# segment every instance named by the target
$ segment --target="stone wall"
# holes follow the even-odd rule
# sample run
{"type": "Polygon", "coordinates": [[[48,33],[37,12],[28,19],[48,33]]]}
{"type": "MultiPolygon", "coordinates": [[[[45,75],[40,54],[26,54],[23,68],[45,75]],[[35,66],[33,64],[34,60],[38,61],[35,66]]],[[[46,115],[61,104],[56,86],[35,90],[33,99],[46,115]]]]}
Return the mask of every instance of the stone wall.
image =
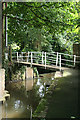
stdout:
{"type": "Polygon", "coordinates": [[[5,70],[4,69],[0,69],[0,101],[4,101],[1,99],[3,99],[5,88],[5,70]]]}

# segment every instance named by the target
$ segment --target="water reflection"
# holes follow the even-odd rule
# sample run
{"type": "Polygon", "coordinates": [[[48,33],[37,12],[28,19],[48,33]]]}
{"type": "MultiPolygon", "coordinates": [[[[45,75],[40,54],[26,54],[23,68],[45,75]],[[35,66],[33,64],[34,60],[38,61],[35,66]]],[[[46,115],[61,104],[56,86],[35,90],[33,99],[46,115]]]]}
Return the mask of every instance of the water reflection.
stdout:
{"type": "Polygon", "coordinates": [[[3,118],[3,114],[2,109],[3,109],[1,103],[0,104],[0,120],[3,118]]]}
{"type": "Polygon", "coordinates": [[[6,117],[6,112],[5,105],[2,105],[1,101],[0,103],[0,120],[4,117],[6,117]]]}
{"type": "Polygon", "coordinates": [[[3,118],[32,118],[32,112],[34,112],[35,111],[37,106],[39,103],[39,102],[43,96],[44,96],[47,89],[46,88],[47,85],[50,85],[53,79],[53,74],[51,73],[49,74],[44,74],[43,77],[34,79],[29,79],[28,81],[28,79],[24,81],[15,82],[7,84],[6,88],[10,93],[11,96],[10,99],[7,100],[4,105],[0,104],[0,120],[3,116],[3,118]]]}
{"type": "Polygon", "coordinates": [[[32,90],[34,81],[33,79],[29,79],[28,81],[28,79],[24,81],[24,85],[27,91],[32,90]]]}

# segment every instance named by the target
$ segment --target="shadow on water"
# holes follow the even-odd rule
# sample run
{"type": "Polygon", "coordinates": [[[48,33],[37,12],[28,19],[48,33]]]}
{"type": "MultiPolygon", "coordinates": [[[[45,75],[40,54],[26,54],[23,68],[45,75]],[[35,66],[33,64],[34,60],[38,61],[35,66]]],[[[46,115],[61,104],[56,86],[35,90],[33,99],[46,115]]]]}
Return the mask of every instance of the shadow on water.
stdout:
{"type": "Polygon", "coordinates": [[[39,103],[39,102],[44,95],[47,90],[47,87],[51,84],[53,76],[54,76],[54,73],[49,73],[51,74],[44,74],[40,76],[44,76],[43,77],[31,79],[23,81],[13,82],[7,83],[6,88],[9,91],[10,95],[10,99],[6,99],[8,100],[2,105],[0,102],[0,118],[32,118],[32,114],[36,109],[39,103]]]}

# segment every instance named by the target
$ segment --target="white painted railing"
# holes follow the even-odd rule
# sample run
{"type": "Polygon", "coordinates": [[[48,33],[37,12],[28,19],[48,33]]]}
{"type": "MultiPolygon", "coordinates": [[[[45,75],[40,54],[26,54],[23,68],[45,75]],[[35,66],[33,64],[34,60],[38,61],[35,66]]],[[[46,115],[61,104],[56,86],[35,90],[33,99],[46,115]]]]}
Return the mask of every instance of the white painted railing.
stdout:
{"type": "Polygon", "coordinates": [[[63,66],[71,67],[75,67],[76,63],[80,63],[80,56],[66,54],[57,52],[50,52],[52,53],[46,52],[27,52],[29,53],[23,52],[13,52],[12,55],[12,60],[18,61],[29,62],[31,63],[31,67],[32,67],[32,63],[41,64],[45,65],[45,69],[46,67],[46,65],[50,65],[53,66],[51,65],[59,66],[61,68],[63,66]]]}

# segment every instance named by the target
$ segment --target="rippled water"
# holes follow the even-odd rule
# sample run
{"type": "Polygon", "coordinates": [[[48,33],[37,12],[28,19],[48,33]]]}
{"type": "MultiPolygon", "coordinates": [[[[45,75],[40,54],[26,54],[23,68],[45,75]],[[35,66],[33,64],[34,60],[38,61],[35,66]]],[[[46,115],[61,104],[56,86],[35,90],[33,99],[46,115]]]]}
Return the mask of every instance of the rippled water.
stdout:
{"type": "Polygon", "coordinates": [[[6,85],[6,89],[9,91],[10,95],[10,99],[7,99],[5,103],[2,105],[0,102],[0,119],[3,118],[30,118],[32,117],[32,113],[35,111],[37,106],[38,106],[39,102],[44,95],[47,90],[48,87],[51,83],[53,79],[54,81],[54,73],[51,73],[47,74],[42,74],[41,77],[35,79],[25,80],[26,81],[11,82],[6,85]]]}

